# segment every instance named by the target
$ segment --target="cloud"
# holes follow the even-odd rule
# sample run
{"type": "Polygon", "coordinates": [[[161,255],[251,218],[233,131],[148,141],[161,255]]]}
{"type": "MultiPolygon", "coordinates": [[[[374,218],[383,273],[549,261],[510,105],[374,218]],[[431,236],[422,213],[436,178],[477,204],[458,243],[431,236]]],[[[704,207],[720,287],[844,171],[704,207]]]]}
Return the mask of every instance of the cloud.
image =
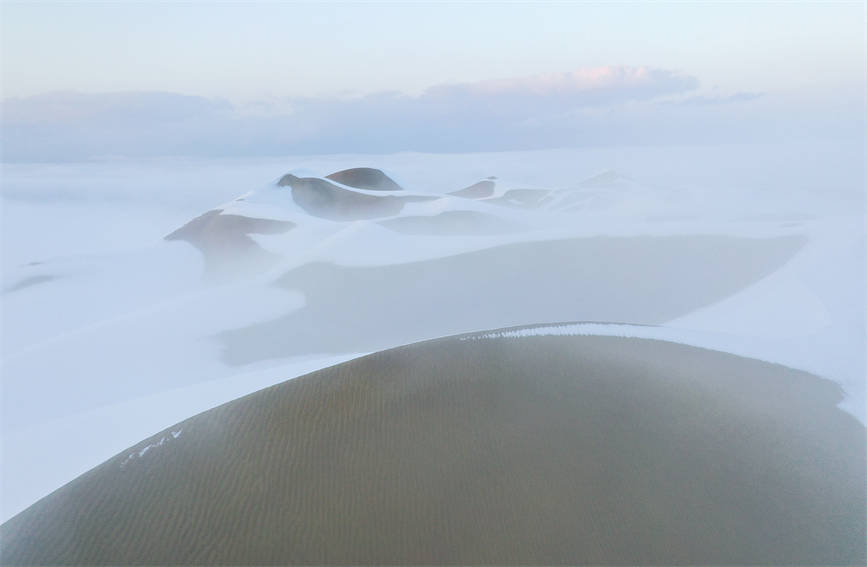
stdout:
{"type": "Polygon", "coordinates": [[[534,102],[569,107],[611,104],[628,100],[644,100],[667,94],[684,92],[697,88],[699,83],[695,77],[674,73],[670,71],[640,67],[607,66],[581,69],[570,72],[502,80],[491,80],[466,84],[437,86],[427,90],[423,97],[453,101],[470,101],[474,100],[534,102]]]}
{"type": "Polygon", "coordinates": [[[207,155],[226,142],[218,140],[229,133],[228,126],[234,122],[235,110],[229,102],[169,93],[114,93],[92,94],[59,92],[25,98],[3,100],[0,139],[4,161],[56,161],[84,159],[96,156],[207,155]]]}
{"type": "Polygon", "coordinates": [[[381,93],[348,100],[295,100],[296,110],[302,121],[310,130],[325,125],[324,132],[340,132],[382,142],[389,136],[410,149],[451,144],[457,151],[472,147],[480,149],[498,149],[503,144],[514,144],[517,140],[506,141],[503,136],[527,135],[526,126],[534,121],[545,121],[587,108],[607,107],[632,101],[652,100],[660,96],[684,93],[696,88],[699,82],[693,77],[642,67],[599,67],[565,73],[522,78],[436,86],[415,97],[394,93],[381,93]]]}
{"type": "Polygon", "coordinates": [[[94,94],[56,93],[3,101],[0,119],[0,140],[3,161],[50,161],[79,160],[105,156],[260,156],[323,153],[383,153],[401,151],[459,152],[621,144],[698,143],[746,135],[743,114],[729,115],[730,111],[759,96],[753,92],[713,98],[695,94],[700,82],[693,76],[647,67],[599,67],[539,76],[434,86],[416,96],[387,91],[360,97],[289,98],[237,106],[223,100],[159,92],[94,94]]]}
{"type": "Polygon", "coordinates": [[[665,101],[666,104],[685,105],[683,106],[694,105],[715,105],[737,103],[749,101],[757,99],[763,96],[763,93],[751,92],[740,92],[726,96],[712,96],[698,95],[690,96],[686,98],[678,100],[665,101]]]}
{"type": "Polygon", "coordinates": [[[160,92],[134,93],[112,93],[90,94],[71,92],[54,92],[25,98],[12,98],[3,101],[3,122],[11,124],[77,124],[94,122],[98,124],[156,122],[167,123],[192,119],[217,113],[233,113],[233,106],[225,101],[211,100],[200,97],[160,92]]]}

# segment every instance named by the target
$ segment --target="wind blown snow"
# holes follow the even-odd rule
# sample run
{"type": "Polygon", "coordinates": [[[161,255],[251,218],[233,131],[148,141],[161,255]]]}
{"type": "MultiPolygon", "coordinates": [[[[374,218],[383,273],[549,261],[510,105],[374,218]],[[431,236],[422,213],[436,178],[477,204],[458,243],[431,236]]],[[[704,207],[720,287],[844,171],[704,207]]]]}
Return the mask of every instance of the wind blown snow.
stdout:
{"type": "MultiPolygon", "coordinates": [[[[848,395],[840,407],[865,421],[865,220],[862,163],[821,144],[804,147],[623,148],[438,155],[412,154],[301,157],[265,160],[101,162],[82,164],[4,164],[2,182],[0,356],[3,392],[1,522],[96,465],[199,412],[273,384],[359,356],[363,352],[309,352],[236,364],[228,360],[220,333],[268,324],[310,308],[308,296],[275,284],[285,273],[318,264],[357,267],[412,265],[511,244],[588,237],[728,236],[757,239],[797,235],[807,242],[784,266],[744,289],[657,326],[589,323],[550,326],[550,319],[519,321],[529,327],[475,337],[518,337],[539,334],[598,334],[667,340],[780,363],[840,382],[848,395]],[[405,190],[393,192],[408,197],[399,213],[384,217],[340,222],[317,216],[291,200],[291,189],[273,184],[285,173],[317,177],[358,165],[380,167],[405,190]],[[204,255],[188,243],[162,239],[201,214],[220,208],[225,215],[292,222],[291,231],[241,235],[242,250],[255,250],[265,261],[255,269],[224,280],[207,280],[204,255]],[[503,232],[468,234],[429,231],[428,227],[460,228],[463,218],[492,220],[510,228],[503,232]],[[489,201],[447,195],[496,176],[489,201]],[[397,219],[414,230],[402,232],[385,222],[397,219]]],[[[178,439],[182,430],[175,429],[126,456],[124,467],[178,439]]],[[[496,281],[479,301],[495,301],[513,282],[496,281]]],[[[376,201],[382,192],[340,185],[339,189],[376,201]]],[[[689,265],[669,274],[672,282],[690,281],[689,265]]],[[[398,292],[404,299],[425,302],[410,288],[398,292]]],[[[365,302],[364,290],[343,289],[345,295],[365,302]]],[[[443,303],[437,316],[447,319],[454,306],[443,303]]],[[[294,333],[328,333],[310,324],[294,333]]],[[[594,265],[575,266],[576,280],[594,265]]],[[[502,325],[461,329],[476,332],[502,325]]],[[[216,242],[227,247],[231,234],[216,242]]]]}

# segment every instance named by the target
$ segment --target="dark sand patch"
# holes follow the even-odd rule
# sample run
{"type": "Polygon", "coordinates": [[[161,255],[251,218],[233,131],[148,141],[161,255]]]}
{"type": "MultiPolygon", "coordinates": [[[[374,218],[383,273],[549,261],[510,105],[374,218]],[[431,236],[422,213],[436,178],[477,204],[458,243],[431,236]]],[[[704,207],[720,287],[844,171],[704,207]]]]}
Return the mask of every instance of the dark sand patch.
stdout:
{"type": "Polygon", "coordinates": [[[535,337],[519,339],[473,340],[444,339],[379,353],[274,386],[198,415],[118,455],[35,504],[0,527],[0,560],[4,564],[773,564],[862,564],[865,560],[865,429],[835,405],[842,398],[839,386],[803,372],[722,353],[657,341],[606,337],[535,337]],[[168,437],[168,441],[127,462],[127,455],[168,437]]]}
{"type": "Polygon", "coordinates": [[[493,194],[495,186],[494,182],[490,180],[484,180],[459,190],[449,193],[449,195],[465,198],[474,199],[480,199],[489,197],[493,194]]]}
{"type": "Polygon", "coordinates": [[[554,320],[591,320],[656,324],[665,322],[730,295],[778,269],[805,243],[802,237],[755,239],[712,236],[674,236],[670,237],[590,238],[513,244],[440,259],[389,266],[347,267],[321,263],[309,264],[290,271],[277,284],[304,293],[306,306],[274,320],[221,333],[225,361],[232,365],[317,352],[371,352],[399,344],[485,328],[494,328],[554,320]]]}
{"type": "Polygon", "coordinates": [[[275,234],[284,233],[292,229],[295,225],[288,221],[254,218],[229,214],[223,214],[221,209],[206,212],[165,237],[165,240],[182,240],[188,242],[198,249],[204,256],[206,273],[210,275],[228,275],[235,271],[269,267],[280,257],[262,248],[248,234],[275,234]]]}
{"type": "Polygon", "coordinates": [[[300,178],[286,174],[278,184],[282,186],[290,186],[294,201],[307,212],[318,217],[339,221],[347,221],[379,218],[399,214],[405,203],[432,200],[436,197],[386,195],[382,196],[364,194],[345,189],[319,178],[300,178]]]}
{"type": "Polygon", "coordinates": [[[292,174],[287,173],[278,180],[277,185],[281,187],[290,186],[291,188],[292,183],[299,181],[301,178],[298,177],[292,174]]]}
{"type": "Polygon", "coordinates": [[[505,206],[527,208],[537,208],[551,200],[550,196],[553,191],[546,189],[514,189],[505,192],[502,196],[484,200],[488,203],[505,206]]]}
{"type": "Polygon", "coordinates": [[[347,169],[327,175],[326,178],[344,185],[361,189],[391,191],[399,191],[404,189],[386,175],[379,169],[362,167],[347,169]]]}
{"type": "Polygon", "coordinates": [[[36,275],[27,277],[9,286],[3,290],[3,294],[8,294],[37,285],[59,279],[60,276],[47,274],[42,275],[36,275]]]}
{"type": "Polygon", "coordinates": [[[378,224],[394,231],[407,234],[473,235],[490,234],[500,234],[517,230],[521,227],[516,224],[494,216],[472,211],[448,211],[430,216],[404,216],[382,221],[378,224]]]}

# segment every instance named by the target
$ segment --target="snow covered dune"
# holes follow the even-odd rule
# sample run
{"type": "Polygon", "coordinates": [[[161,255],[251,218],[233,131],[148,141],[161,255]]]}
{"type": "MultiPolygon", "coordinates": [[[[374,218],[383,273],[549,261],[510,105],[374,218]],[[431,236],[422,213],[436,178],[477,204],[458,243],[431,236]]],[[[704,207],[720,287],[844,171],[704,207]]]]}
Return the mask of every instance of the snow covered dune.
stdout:
{"type": "MultiPolygon", "coordinates": [[[[121,450],[193,414],[311,370],[374,351],[441,336],[509,326],[569,321],[645,324],[641,336],[690,344],[787,365],[834,381],[844,389],[840,407],[864,422],[864,198],[851,189],[846,168],[796,168],[801,150],[775,157],[775,150],[714,150],[564,150],[462,155],[329,156],[222,162],[163,161],[3,166],[0,370],[2,374],[2,519],[7,518],[121,450]]],[[[599,334],[622,333],[622,328],[604,325],[581,330],[599,334]]]]}

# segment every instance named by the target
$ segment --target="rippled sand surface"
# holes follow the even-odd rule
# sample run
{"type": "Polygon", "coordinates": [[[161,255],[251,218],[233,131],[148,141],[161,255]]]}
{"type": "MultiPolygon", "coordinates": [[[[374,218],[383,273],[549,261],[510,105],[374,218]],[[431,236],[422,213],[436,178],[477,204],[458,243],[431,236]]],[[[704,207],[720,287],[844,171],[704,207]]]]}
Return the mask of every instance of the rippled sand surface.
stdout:
{"type": "Polygon", "coordinates": [[[835,407],[842,395],[834,383],[799,371],[703,349],[643,339],[561,336],[467,340],[450,338],[403,347],[362,358],[266,389],[193,417],[115,457],[47,497],[0,527],[0,558],[3,564],[610,564],[849,564],[865,562],[865,427],[835,407]]]}

